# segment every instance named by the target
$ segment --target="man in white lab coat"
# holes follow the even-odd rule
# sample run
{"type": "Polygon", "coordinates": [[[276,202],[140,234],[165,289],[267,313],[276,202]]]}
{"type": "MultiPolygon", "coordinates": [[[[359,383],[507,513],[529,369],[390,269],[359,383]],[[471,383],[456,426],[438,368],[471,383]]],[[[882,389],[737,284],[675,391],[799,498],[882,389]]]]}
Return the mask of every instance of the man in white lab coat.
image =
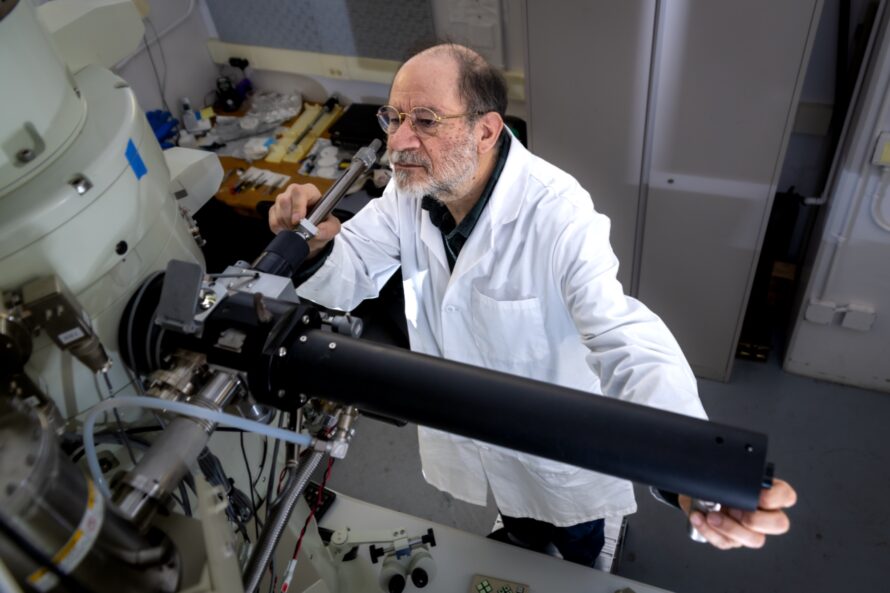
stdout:
{"type": "MultiPolygon", "coordinates": [[[[626,296],[616,278],[618,263],[609,244],[609,220],[594,210],[590,196],[571,176],[528,152],[505,127],[506,87],[501,75],[472,50],[456,45],[437,45],[404,63],[394,79],[388,104],[377,115],[388,136],[388,155],[394,176],[381,198],[373,201],[345,225],[329,217],[311,244],[315,273],[298,288],[300,296],[329,307],[350,310],[364,299],[373,297],[401,266],[411,350],[694,416],[705,418],[693,375],[677,343],[661,320],[642,304],[626,296]]],[[[419,442],[425,480],[461,500],[484,505],[489,487],[505,522],[506,539],[535,549],[554,544],[565,558],[592,566],[602,544],[602,518],[636,511],[632,485],[626,481],[420,426],[419,442]]],[[[795,491],[782,480],[763,494],[759,512],[692,513],[690,520],[713,545],[722,548],[762,546],[766,535],[787,531],[789,522],[782,509],[795,503],[795,491]]],[[[316,187],[291,185],[270,210],[270,225],[275,232],[295,225],[320,196],[316,187]]],[[[681,496],[678,502],[688,512],[689,498],[681,496]]]]}

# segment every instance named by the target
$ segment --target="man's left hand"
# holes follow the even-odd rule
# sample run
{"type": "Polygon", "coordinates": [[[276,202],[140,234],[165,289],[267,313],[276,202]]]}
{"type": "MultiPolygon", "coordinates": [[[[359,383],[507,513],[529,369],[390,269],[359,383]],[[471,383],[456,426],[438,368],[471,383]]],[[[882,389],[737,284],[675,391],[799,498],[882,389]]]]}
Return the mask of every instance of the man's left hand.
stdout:
{"type": "Polygon", "coordinates": [[[712,545],[723,550],[742,547],[761,548],[766,541],[766,536],[784,534],[790,527],[790,522],[784,510],[794,505],[798,496],[789,483],[775,478],[772,488],[761,490],[757,511],[743,511],[738,509],[726,508],[718,512],[710,512],[706,514],[694,510],[690,515],[691,500],[689,496],[679,495],[680,506],[689,517],[690,522],[703,537],[712,545]]]}

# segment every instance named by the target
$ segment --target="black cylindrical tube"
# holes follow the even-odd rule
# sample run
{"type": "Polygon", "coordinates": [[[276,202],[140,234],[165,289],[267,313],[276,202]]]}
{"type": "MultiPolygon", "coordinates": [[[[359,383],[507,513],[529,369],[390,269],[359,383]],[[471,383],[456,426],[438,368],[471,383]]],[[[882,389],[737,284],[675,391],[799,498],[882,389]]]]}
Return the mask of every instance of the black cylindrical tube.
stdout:
{"type": "Polygon", "coordinates": [[[288,349],[289,364],[282,365],[282,375],[274,379],[289,395],[306,394],[333,400],[385,415],[664,489],[742,509],[756,509],[766,465],[766,435],[583,392],[313,329],[288,349]]]}
{"type": "Polygon", "coordinates": [[[289,231],[282,231],[267,245],[263,252],[252,265],[253,270],[280,276],[292,277],[310,252],[308,242],[304,237],[289,231]]]}

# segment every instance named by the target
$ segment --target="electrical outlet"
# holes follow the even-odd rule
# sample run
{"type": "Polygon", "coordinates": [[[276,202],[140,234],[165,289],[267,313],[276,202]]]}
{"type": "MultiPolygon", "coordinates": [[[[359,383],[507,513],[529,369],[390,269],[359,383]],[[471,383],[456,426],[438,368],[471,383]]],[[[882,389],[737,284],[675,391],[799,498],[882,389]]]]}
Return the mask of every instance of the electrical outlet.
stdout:
{"type": "Polygon", "coordinates": [[[830,325],[833,321],[836,310],[836,304],[832,302],[816,300],[809,301],[805,314],[805,319],[813,323],[825,325],[830,325]]]}
{"type": "Polygon", "coordinates": [[[870,331],[876,319],[876,313],[873,308],[863,305],[849,305],[843,315],[841,323],[842,327],[859,331],[870,331]]]}

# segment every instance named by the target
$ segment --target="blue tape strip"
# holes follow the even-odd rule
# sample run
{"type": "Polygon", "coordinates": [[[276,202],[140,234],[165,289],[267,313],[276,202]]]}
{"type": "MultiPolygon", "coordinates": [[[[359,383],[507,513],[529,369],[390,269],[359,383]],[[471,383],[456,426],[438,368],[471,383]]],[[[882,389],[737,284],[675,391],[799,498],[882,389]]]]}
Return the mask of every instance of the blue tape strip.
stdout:
{"type": "Polygon", "coordinates": [[[137,180],[147,174],[147,168],[139,153],[139,152],[132,140],[129,140],[126,150],[125,155],[133,171],[136,176],[137,180]]]}

